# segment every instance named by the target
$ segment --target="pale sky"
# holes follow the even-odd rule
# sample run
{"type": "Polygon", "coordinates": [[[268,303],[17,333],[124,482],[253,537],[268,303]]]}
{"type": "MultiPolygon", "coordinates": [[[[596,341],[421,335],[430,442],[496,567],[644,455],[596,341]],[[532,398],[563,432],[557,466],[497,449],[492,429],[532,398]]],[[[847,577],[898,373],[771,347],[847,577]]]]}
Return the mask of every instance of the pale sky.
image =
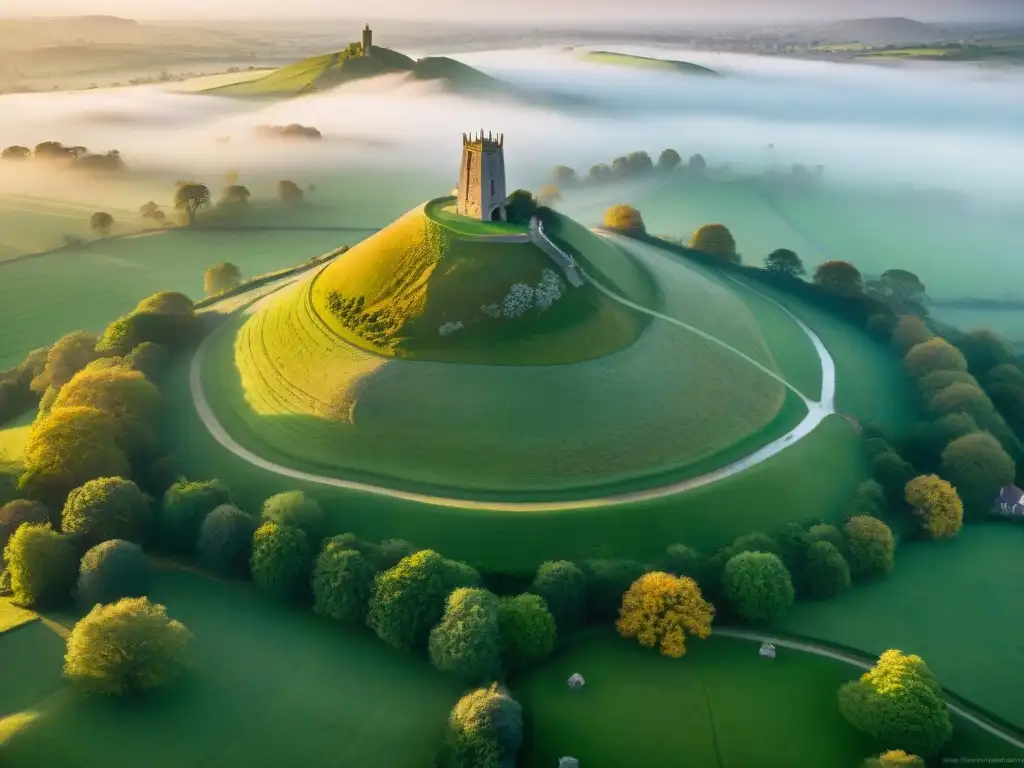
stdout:
{"type": "Polygon", "coordinates": [[[30,16],[108,14],[145,20],[162,19],[244,19],[294,17],[391,18],[461,20],[500,25],[506,18],[511,26],[529,26],[532,20],[571,20],[579,24],[610,19],[632,18],[641,21],[656,18],[677,21],[711,21],[758,22],[804,18],[809,20],[902,15],[922,20],[1000,20],[1006,18],[1024,19],[1024,0],[632,0],[628,3],[621,0],[514,0],[508,3],[474,2],[467,0],[290,0],[284,3],[275,0],[91,0],[0,0],[0,16],[30,16]]]}

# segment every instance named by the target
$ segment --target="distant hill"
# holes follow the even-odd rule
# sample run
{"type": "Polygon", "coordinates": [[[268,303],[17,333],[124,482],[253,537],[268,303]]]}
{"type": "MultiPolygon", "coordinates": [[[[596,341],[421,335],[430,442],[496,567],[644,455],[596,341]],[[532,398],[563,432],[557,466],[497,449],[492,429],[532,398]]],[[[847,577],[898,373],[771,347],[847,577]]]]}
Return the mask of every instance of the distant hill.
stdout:
{"type": "Polygon", "coordinates": [[[838,21],[823,27],[820,32],[830,40],[846,42],[884,43],[925,42],[935,40],[941,37],[940,31],[931,25],[903,17],[878,17],[838,21]]]}
{"type": "Polygon", "coordinates": [[[721,74],[706,67],[683,61],[646,57],[607,51],[587,51],[578,54],[579,59],[590,62],[618,66],[673,71],[685,74],[708,76],[717,76],[721,74]]]}

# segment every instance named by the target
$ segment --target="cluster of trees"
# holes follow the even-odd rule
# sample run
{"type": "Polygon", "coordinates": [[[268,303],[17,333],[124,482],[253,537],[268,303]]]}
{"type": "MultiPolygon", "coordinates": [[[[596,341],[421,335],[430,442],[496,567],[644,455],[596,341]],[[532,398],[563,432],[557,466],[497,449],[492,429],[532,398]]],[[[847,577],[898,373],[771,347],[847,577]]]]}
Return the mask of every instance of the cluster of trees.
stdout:
{"type": "MultiPolygon", "coordinates": [[[[247,187],[238,183],[238,173],[233,171],[227,174],[225,185],[215,205],[211,190],[207,185],[194,181],[177,181],[174,197],[174,207],[186,220],[189,225],[195,224],[198,215],[202,211],[214,208],[218,211],[229,216],[245,213],[248,209],[251,193],[247,187]]],[[[277,185],[277,196],[281,202],[292,205],[302,203],[305,198],[305,191],[293,180],[280,180],[277,185]]],[[[155,202],[149,202],[139,210],[143,218],[151,219],[161,223],[166,223],[166,216],[155,202]]]]}
{"type": "MultiPolygon", "coordinates": [[[[627,179],[643,177],[656,171],[663,172],[674,172],[680,169],[683,160],[676,150],[670,148],[662,151],[656,164],[647,152],[639,151],[615,158],[610,165],[601,163],[591,167],[585,175],[579,174],[572,168],[564,165],[557,166],[552,170],[551,182],[557,188],[569,188],[583,186],[594,186],[627,179]]],[[[701,154],[694,154],[683,169],[694,175],[701,175],[706,171],[707,163],[701,154]]]]}
{"type": "Polygon", "coordinates": [[[23,361],[13,368],[0,372],[0,424],[5,423],[34,408],[39,403],[39,393],[31,387],[31,383],[42,371],[46,363],[49,348],[39,348],[30,352],[23,361]]]}
{"type": "Polygon", "coordinates": [[[127,167],[119,151],[112,150],[102,154],[92,154],[84,146],[64,146],[61,142],[47,141],[30,148],[18,145],[9,146],[0,152],[0,160],[12,162],[22,162],[32,160],[56,164],[82,171],[107,173],[125,171],[127,167]]]}
{"type": "Polygon", "coordinates": [[[286,126],[262,125],[258,126],[255,130],[256,135],[261,138],[274,138],[295,139],[320,140],[323,138],[321,132],[314,127],[297,124],[291,124],[286,126]]]}

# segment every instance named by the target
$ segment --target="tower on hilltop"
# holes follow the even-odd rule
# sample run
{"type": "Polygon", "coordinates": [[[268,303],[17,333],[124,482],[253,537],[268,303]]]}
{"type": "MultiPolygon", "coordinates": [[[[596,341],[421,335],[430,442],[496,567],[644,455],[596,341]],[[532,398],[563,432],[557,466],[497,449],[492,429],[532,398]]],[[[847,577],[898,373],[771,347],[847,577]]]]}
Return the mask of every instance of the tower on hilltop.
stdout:
{"type": "Polygon", "coordinates": [[[362,32],[361,55],[363,56],[367,56],[371,54],[373,34],[368,22],[362,32]]]}
{"type": "Polygon", "coordinates": [[[458,188],[457,213],[475,219],[494,221],[506,221],[505,201],[507,197],[503,148],[503,134],[493,136],[489,133],[485,136],[482,130],[477,136],[463,134],[463,149],[458,188]]]}

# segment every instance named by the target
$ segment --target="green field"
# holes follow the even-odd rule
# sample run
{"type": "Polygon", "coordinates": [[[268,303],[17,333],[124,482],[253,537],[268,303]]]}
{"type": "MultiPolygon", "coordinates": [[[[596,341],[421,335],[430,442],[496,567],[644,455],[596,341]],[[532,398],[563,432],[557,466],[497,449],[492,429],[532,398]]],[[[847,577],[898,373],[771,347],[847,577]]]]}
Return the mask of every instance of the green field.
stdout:
{"type": "Polygon", "coordinates": [[[36,766],[135,768],[140,765],[265,766],[301,765],[378,768],[429,768],[449,711],[459,695],[458,688],[422,661],[390,649],[368,633],[345,630],[302,611],[271,604],[246,584],[227,584],[182,571],[156,571],[151,598],[163,604],[193,632],[193,673],[179,686],[142,702],[108,702],[85,699],[68,688],[61,675],[64,642],[51,624],[37,622],[0,636],[0,747],[5,768],[36,766]]]}
{"type": "Polygon", "coordinates": [[[25,446],[27,442],[30,429],[35,417],[35,412],[24,414],[24,415],[10,423],[0,426],[0,466],[5,465],[15,467],[21,467],[25,446]]]}
{"type": "MultiPolygon", "coordinates": [[[[205,392],[230,433],[261,455],[285,455],[286,465],[397,482],[419,488],[443,488],[456,495],[477,491],[512,493],[579,489],[637,480],[704,462],[772,425],[785,399],[783,386],[737,354],[663,320],[654,319],[637,342],[618,352],[570,366],[457,365],[377,357],[324,333],[321,317],[306,298],[310,284],[300,283],[255,312],[232,339],[237,322],[215,337],[203,369],[205,392]]],[[[637,257],[659,282],[660,308],[668,315],[698,327],[773,369],[774,360],[754,321],[735,292],[657,253],[637,252],[637,257]]],[[[317,307],[328,273],[337,284],[371,297],[380,289],[370,281],[390,278],[368,268],[381,263],[376,250],[366,251],[384,232],[327,267],[313,286],[312,305],[317,307]]],[[[613,276],[630,257],[604,245],[597,257],[611,259],[606,271],[613,276]]],[[[502,267],[514,262],[511,249],[533,246],[491,245],[502,267]]],[[[791,427],[803,414],[786,412],[791,427]]],[[[791,321],[790,340],[802,335],[791,321]]]]}
{"type": "Polygon", "coordinates": [[[720,74],[712,69],[688,62],[640,56],[606,51],[590,51],[579,54],[578,58],[584,61],[602,64],[665,71],[680,72],[685,74],[710,75],[716,76],[720,74]]]}
{"type": "Polygon", "coordinates": [[[1024,665],[1024,648],[1017,630],[1024,625],[1024,607],[1017,588],[1024,577],[1024,528],[1008,524],[991,524],[967,527],[953,540],[910,544],[899,549],[894,573],[886,580],[859,587],[824,603],[798,603],[779,625],[780,630],[849,647],[873,654],[892,647],[923,656],[946,687],[980,707],[1024,730],[1024,694],[1013,671],[1024,665]]]}
{"type": "Polygon", "coordinates": [[[22,625],[35,620],[38,617],[32,612],[19,607],[13,604],[9,598],[5,597],[0,597],[0,635],[22,625]]]}
{"type": "Polygon", "coordinates": [[[440,198],[429,201],[424,210],[426,216],[432,221],[459,234],[471,236],[495,236],[518,235],[526,234],[528,226],[509,222],[472,219],[458,214],[456,210],[455,200],[450,198],[440,198]]]}
{"type": "MultiPolygon", "coordinates": [[[[533,766],[556,765],[561,756],[572,755],[588,768],[689,765],[728,768],[858,768],[864,758],[880,750],[841,718],[836,702],[838,686],[856,677],[860,671],[842,662],[782,648],[772,661],[759,658],[755,642],[713,637],[706,641],[689,639],[687,655],[674,661],[607,633],[594,633],[588,640],[573,643],[541,667],[512,682],[513,691],[523,706],[527,732],[519,764],[533,766]],[[583,690],[572,691],[565,682],[576,671],[587,681],[583,690]]],[[[954,739],[946,750],[948,755],[977,758],[1020,758],[1022,754],[966,721],[954,720],[954,739]]]]}

